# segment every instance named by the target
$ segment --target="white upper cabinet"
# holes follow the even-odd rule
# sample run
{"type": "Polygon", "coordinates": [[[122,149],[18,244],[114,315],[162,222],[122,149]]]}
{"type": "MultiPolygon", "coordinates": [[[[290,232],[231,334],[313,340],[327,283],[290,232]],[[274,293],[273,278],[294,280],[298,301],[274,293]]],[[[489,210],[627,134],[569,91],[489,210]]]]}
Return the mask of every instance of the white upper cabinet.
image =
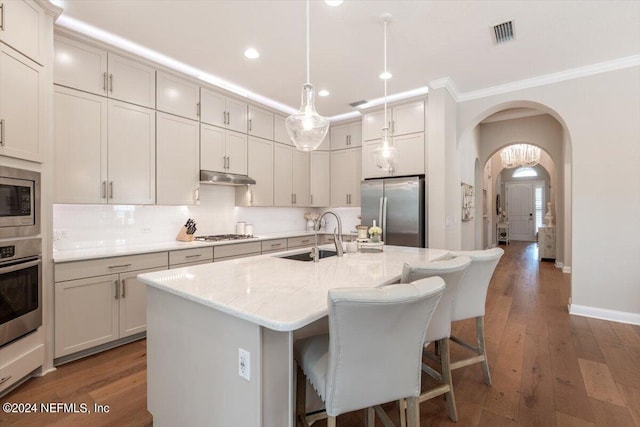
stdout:
{"type": "Polygon", "coordinates": [[[53,176],[54,203],[81,203],[102,204],[107,203],[106,193],[107,173],[107,127],[108,123],[107,98],[56,86],[54,96],[54,140],[53,161],[55,170],[53,176]]]}
{"type": "Polygon", "coordinates": [[[129,204],[153,204],[155,200],[155,111],[141,107],[62,87],[56,87],[54,96],[55,118],[54,165],[54,203],[129,204]]]}
{"type": "Polygon", "coordinates": [[[0,43],[0,155],[14,157],[34,161],[41,161],[41,137],[40,133],[41,109],[43,105],[40,101],[43,74],[39,65],[0,43]]]}
{"type": "Polygon", "coordinates": [[[248,134],[270,140],[274,140],[274,114],[267,110],[251,105],[248,106],[248,134]]]}
{"type": "Polygon", "coordinates": [[[33,0],[9,0],[0,2],[0,40],[26,56],[40,64],[43,63],[41,56],[41,24],[44,12],[33,0]]]}
{"type": "Polygon", "coordinates": [[[108,53],[108,96],[120,100],[151,108],[155,108],[155,68],[146,65],[114,54],[108,53]]]}
{"type": "Polygon", "coordinates": [[[247,103],[223,95],[205,88],[201,88],[201,121],[205,123],[244,133],[247,133],[247,103]]]}
{"type": "Polygon", "coordinates": [[[398,150],[398,159],[396,168],[392,173],[386,172],[376,166],[373,154],[374,150],[380,146],[382,140],[366,141],[364,144],[362,161],[364,178],[375,178],[393,175],[397,176],[418,175],[425,173],[425,145],[424,132],[419,132],[406,135],[402,135],[393,137],[393,144],[398,150]]]}
{"type": "Polygon", "coordinates": [[[351,207],[360,206],[360,183],[362,176],[362,150],[360,147],[347,150],[331,151],[331,206],[337,207],[346,206],[351,207]]]}
{"type": "Polygon", "coordinates": [[[337,126],[331,126],[330,131],[331,135],[330,136],[331,149],[335,150],[362,146],[362,126],[359,122],[357,123],[345,124],[337,126]]]}
{"type": "Polygon", "coordinates": [[[150,108],[155,108],[156,85],[155,74],[155,68],[137,61],[64,37],[56,36],[54,43],[54,83],[61,85],[112,98],[150,108]]]}
{"type": "Polygon", "coordinates": [[[233,173],[247,175],[247,135],[204,124],[201,124],[200,151],[200,169],[204,170],[233,173]]]}
{"type": "Polygon", "coordinates": [[[330,153],[325,151],[316,151],[310,153],[310,191],[309,189],[310,195],[309,205],[315,207],[325,207],[330,205],[330,187],[331,183],[330,168],[330,153]]]}
{"type": "Polygon", "coordinates": [[[54,83],[84,91],[100,95],[107,95],[107,85],[108,81],[107,68],[107,51],[73,40],[55,35],[54,44],[54,83]]]}
{"type": "Polygon", "coordinates": [[[275,143],[274,156],[274,206],[310,206],[309,181],[309,153],[300,151],[292,147],[275,143]]]}
{"type": "Polygon", "coordinates": [[[275,144],[274,151],[274,206],[290,206],[294,204],[294,197],[292,189],[293,161],[293,149],[289,146],[279,144],[275,144]]]}
{"type": "Polygon", "coordinates": [[[108,184],[107,190],[109,203],[118,204],[151,204],[155,203],[156,149],[156,114],[154,110],[109,99],[108,116],[108,184]]]}
{"type": "Polygon", "coordinates": [[[236,190],[236,204],[240,206],[274,206],[274,145],[273,141],[269,141],[261,138],[249,137],[248,142],[247,167],[248,175],[256,181],[256,184],[248,186],[239,186],[236,190]]]}
{"type": "Polygon", "coordinates": [[[158,112],[157,117],[157,203],[168,205],[192,205],[197,203],[199,184],[199,123],[194,121],[158,112]]]}
{"type": "Polygon", "coordinates": [[[189,81],[170,74],[158,71],[157,74],[157,110],[194,120],[198,120],[200,107],[199,104],[199,86],[189,81]]]}
{"type": "MultiPolygon", "coordinates": [[[[424,100],[413,102],[394,106],[388,110],[387,115],[388,124],[391,135],[403,135],[425,131],[425,123],[424,100]]],[[[384,127],[384,110],[365,114],[363,118],[364,136],[365,141],[380,139],[382,130],[384,127]]]]}
{"type": "Polygon", "coordinates": [[[286,129],[285,123],[286,117],[278,115],[274,115],[274,141],[280,143],[290,145],[294,145],[290,138],[286,129]]]}

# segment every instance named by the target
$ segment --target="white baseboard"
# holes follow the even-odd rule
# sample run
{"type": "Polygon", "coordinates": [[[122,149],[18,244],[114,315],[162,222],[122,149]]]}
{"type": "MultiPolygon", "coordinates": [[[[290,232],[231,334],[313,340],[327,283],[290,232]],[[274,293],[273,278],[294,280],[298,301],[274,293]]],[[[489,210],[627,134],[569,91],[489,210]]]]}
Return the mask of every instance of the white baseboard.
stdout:
{"type": "Polygon", "coordinates": [[[640,313],[625,312],[600,308],[580,305],[569,303],[569,314],[600,319],[610,321],[625,323],[629,324],[640,325],[640,313]]]}
{"type": "Polygon", "coordinates": [[[569,266],[564,265],[564,263],[560,261],[556,261],[555,263],[555,267],[562,270],[563,273],[571,273],[571,267],[569,266]]]}

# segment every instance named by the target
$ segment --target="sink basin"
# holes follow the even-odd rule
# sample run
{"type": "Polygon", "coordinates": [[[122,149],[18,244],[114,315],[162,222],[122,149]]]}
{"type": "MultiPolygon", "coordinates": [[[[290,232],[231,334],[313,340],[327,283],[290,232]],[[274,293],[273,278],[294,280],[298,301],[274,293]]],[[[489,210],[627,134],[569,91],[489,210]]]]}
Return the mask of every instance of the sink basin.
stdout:
{"type": "MultiPolygon", "coordinates": [[[[299,261],[313,261],[310,255],[310,251],[306,252],[295,254],[284,256],[279,257],[282,258],[299,261]]],[[[321,259],[337,255],[336,251],[326,250],[319,250],[319,258],[321,259]]]]}

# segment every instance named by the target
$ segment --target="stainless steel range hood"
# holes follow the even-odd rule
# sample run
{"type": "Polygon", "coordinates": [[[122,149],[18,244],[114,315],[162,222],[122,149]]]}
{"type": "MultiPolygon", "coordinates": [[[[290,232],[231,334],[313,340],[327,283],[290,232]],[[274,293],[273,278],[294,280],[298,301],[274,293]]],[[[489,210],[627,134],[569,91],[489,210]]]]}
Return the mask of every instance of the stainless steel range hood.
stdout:
{"type": "Polygon", "coordinates": [[[242,175],[222,172],[209,171],[205,170],[200,170],[200,183],[205,184],[232,185],[241,185],[256,184],[255,180],[246,175],[242,175]]]}

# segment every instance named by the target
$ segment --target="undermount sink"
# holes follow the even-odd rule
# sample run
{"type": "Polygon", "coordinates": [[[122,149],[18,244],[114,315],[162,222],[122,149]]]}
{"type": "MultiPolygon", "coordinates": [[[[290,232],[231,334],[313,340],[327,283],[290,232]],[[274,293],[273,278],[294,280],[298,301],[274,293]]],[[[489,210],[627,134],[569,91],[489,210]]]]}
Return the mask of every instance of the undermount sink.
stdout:
{"type": "MultiPolygon", "coordinates": [[[[281,258],[299,261],[313,261],[310,255],[310,252],[304,252],[302,253],[295,254],[284,256],[278,256],[281,258]]],[[[319,258],[321,259],[337,255],[336,251],[326,250],[319,250],[319,258]]]]}

